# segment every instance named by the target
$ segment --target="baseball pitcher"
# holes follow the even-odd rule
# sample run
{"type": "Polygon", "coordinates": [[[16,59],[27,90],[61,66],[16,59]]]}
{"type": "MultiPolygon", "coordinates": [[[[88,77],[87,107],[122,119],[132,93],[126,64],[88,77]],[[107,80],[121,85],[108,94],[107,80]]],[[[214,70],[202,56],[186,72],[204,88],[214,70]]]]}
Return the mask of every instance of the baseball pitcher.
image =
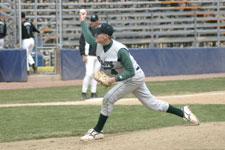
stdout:
{"type": "Polygon", "coordinates": [[[97,33],[95,37],[93,37],[87,27],[87,25],[85,22],[87,12],[85,13],[80,13],[80,18],[82,30],[86,41],[95,48],[97,57],[107,76],[109,78],[103,77],[101,82],[106,82],[103,80],[107,80],[108,85],[112,85],[115,81],[119,83],[116,85],[106,93],[103,99],[103,103],[101,107],[101,111],[99,119],[95,127],[91,129],[82,137],[81,136],[81,141],[86,141],[104,138],[102,130],[111,112],[112,112],[114,103],[118,100],[122,98],[129,93],[133,93],[143,105],[152,110],[170,113],[174,114],[184,119],[184,120],[192,122],[195,125],[199,125],[199,122],[197,118],[191,111],[188,106],[184,106],[181,110],[171,105],[164,101],[160,100],[153,96],[147,87],[145,83],[145,77],[144,73],[141,68],[134,59],[129,52],[128,48],[125,45],[111,38],[114,31],[113,27],[110,24],[106,23],[101,24],[97,29],[97,33]]]}

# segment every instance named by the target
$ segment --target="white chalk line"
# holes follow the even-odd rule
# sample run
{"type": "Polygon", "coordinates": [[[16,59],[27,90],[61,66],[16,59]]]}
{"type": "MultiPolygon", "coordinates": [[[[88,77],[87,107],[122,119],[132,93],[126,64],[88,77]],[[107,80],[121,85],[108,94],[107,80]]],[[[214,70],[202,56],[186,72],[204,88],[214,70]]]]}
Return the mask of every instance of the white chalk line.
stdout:
{"type": "MultiPolygon", "coordinates": [[[[0,104],[0,108],[3,107],[14,107],[31,106],[54,106],[71,105],[89,105],[93,104],[100,103],[102,102],[103,98],[96,98],[94,99],[90,99],[82,101],[76,101],[60,102],[55,102],[39,103],[31,103],[15,104],[0,104]]],[[[189,97],[206,96],[221,95],[225,95],[225,92],[213,92],[211,93],[206,93],[190,94],[182,95],[166,96],[158,96],[157,98],[161,99],[174,98],[182,98],[189,97]]],[[[138,99],[136,98],[125,98],[118,101],[135,101],[138,99]]]]}

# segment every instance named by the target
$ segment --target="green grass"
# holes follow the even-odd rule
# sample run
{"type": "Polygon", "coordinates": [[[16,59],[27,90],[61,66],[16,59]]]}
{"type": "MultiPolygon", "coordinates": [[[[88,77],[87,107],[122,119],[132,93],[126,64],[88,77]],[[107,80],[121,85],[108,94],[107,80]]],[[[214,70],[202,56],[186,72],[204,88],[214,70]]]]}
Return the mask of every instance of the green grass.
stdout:
{"type": "MultiPolygon", "coordinates": [[[[6,142],[33,139],[38,139],[54,137],[77,136],[81,136],[90,128],[94,127],[98,119],[101,106],[39,106],[33,107],[20,107],[0,108],[0,142],[6,142]]],[[[171,114],[153,111],[148,110],[146,107],[140,105],[130,106],[120,106],[116,105],[112,114],[109,118],[104,129],[104,133],[116,133],[128,131],[157,128],[187,124],[183,119],[171,114]]],[[[53,102],[60,101],[71,101],[80,100],[81,86],[70,86],[66,87],[43,88],[31,89],[9,90],[0,90],[0,104],[15,103],[53,102]]],[[[183,94],[213,91],[225,90],[225,78],[212,78],[210,79],[187,80],[181,81],[172,81],[148,82],[147,84],[153,95],[166,95],[183,94]]],[[[197,115],[201,122],[218,122],[225,121],[225,105],[191,105],[193,112],[197,115]]],[[[99,85],[98,90],[98,95],[102,96],[109,90],[99,85]]],[[[180,108],[184,105],[175,105],[180,108]]],[[[129,95],[126,97],[133,97],[133,95],[129,95]]]]}
{"type": "MultiPolygon", "coordinates": [[[[17,103],[26,103],[49,102],[53,102],[74,101],[81,100],[81,86],[68,86],[64,87],[60,87],[40,88],[29,89],[9,90],[0,90],[0,104],[17,103]]],[[[191,80],[169,81],[151,82],[147,82],[147,86],[148,86],[152,94],[157,96],[162,95],[184,94],[193,93],[212,91],[225,90],[225,76],[220,78],[201,79],[191,80]]],[[[103,97],[104,95],[110,88],[107,88],[107,89],[100,85],[98,85],[98,96],[103,97]]],[[[135,97],[131,94],[127,96],[125,97],[135,97]]]]}
{"type": "MultiPolygon", "coordinates": [[[[100,106],[48,106],[44,107],[25,107],[3,108],[0,109],[0,123],[1,121],[0,130],[0,142],[5,142],[22,140],[47,138],[54,137],[76,136],[80,136],[84,134],[90,128],[94,127],[96,123],[99,116],[100,106]]],[[[128,131],[148,129],[179,125],[190,124],[182,120],[184,119],[171,114],[148,110],[146,107],[140,105],[132,106],[120,106],[116,105],[112,114],[109,118],[104,129],[104,133],[116,133],[128,131]]],[[[212,122],[225,121],[225,110],[224,112],[225,105],[191,105],[193,112],[197,115],[201,122],[212,122]]],[[[175,105],[178,107],[182,107],[184,105],[175,105]]]]}

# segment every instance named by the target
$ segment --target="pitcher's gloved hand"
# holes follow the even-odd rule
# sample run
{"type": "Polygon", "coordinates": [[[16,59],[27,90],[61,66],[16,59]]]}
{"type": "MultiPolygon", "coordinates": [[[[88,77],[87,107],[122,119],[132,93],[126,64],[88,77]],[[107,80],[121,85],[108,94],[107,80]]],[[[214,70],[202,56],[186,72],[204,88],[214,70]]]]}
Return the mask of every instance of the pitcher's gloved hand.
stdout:
{"type": "Polygon", "coordinates": [[[94,77],[96,81],[103,85],[107,87],[111,86],[111,84],[113,83],[109,82],[109,78],[111,78],[102,71],[98,71],[94,73],[94,77]]]}

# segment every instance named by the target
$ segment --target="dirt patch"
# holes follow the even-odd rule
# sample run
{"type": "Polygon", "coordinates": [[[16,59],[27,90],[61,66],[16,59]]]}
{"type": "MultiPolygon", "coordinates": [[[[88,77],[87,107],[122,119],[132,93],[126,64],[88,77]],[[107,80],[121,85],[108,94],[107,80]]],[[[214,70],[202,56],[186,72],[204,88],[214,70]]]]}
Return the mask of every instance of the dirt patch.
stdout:
{"type": "Polygon", "coordinates": [[[81,142],[78,137],[59,138],[55,138],[42,140],[35,140],[18,142],[8,143],[1,143],[0,148],[3,150],[125,150],[123,149],[132,150],[147,150],[145,149],[154,150],[197,150],[201,149],[208,150],[223,150],[225,147],[225,141],[224,143],[225,135],[225,122],[217,122],[215,123],[205,123],[198,126],[183,126],[169,127],[157,129],[137,131],[110,135],[105,134],[105,139],[88,142],[81,142]]]}
{"type": "MultiPolygon", "coordinates": [[[[208,92],[193,94],[180,95],[162,96],[158,96],[157,98],[161,100],[166,101],[170,104],[225,104],[225,91],[218,91],[214,92],[208,92]]],[[[101,105],[102,103],[102,98],[98,98],[96,99],[90,99],[83,101],[76,101],[60,102],[56,102],[40,103],[36,103],[16,104],[0,104],[0,108],[3,107],[10,107],[29,106],[47,106],[70,105],[101,105]]],[[[114,104],[119,105],[143,105],[136,99],[138,98],[129,98],[125,99],[121,99],[114,104]]]]}
{"type": "MultiPolygon", "coordinates": [[[[54,76],[55,75],[30,75],[32,76],[28,76],[28,82],[0,82],[0,90],[10,89],[14,89],[33,88],[39,88],[50,87],[67,86],[82,85],[82,80],[70,80],[64,81],[59,79],[58,75],[54,76]]],[[[197,79],[210,78],[221,77],[225,77],[225,73],[220,73],[216,74],[204,74],[186,75],[167,76],[158,76],[146,77],[145,80],[148,81],[159,81],[178,80],[184,80],[197,79]]]]}
{"type": "MultiPolygon", "coordinates": [[[[207,92],[195,94],[178,95],[164,96],[158,96],[157,98],[162,100],[165,101],[166,101],[170,104],[225,104],[225,91],[218,91],[216,92],[207,92]]],[[[142,104],[135,98],[133,99],[125,99],[117,102],[116,104],[127,105],[131,105],[142,104]]]]}

